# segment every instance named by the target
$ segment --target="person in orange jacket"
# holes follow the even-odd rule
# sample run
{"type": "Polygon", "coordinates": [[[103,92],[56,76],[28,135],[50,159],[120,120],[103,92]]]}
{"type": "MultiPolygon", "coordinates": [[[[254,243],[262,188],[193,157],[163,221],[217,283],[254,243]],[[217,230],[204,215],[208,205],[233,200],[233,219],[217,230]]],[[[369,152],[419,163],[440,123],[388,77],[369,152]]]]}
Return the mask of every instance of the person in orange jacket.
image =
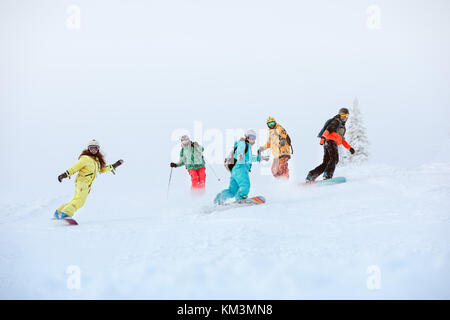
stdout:
{"type": "Polygon", "coordinates": [[[346,108],[341,108],[336,116],[326,122],[318,137],[320,137],[320,144],[324,146],[324,156],[322,164],[309,172],[305,182],[313,182],[322,172],[324,179],[330,179],[332,178],[337,164],[339,160],[338,146],[342,144],[345,148],[349,150],[352,155],[355,151],[347,142],[344,137],[346,132],[345,124],[349,116],[349,110],[346,108]]]}
{"type": "Polygon", "coordinates": [[[269,117],[266,122],[269,129],[269,135],[267,143],[259,148],[258,152],[260,153],[267,149],[271,149],[274,159],[271,170],[274,177],[277,178],[282,178],[289,179],[289,173],[288,162],[291,157],[291,141],[289,136],[284,128],[278,123],[277,123],[273,117],[269,117]]]}
{"type": "Polygon", "coordinates": [[[64,179],[78,173],[78,174],[75,180],[75,194],[72,200],[59,206],[53,215],[57,219],[63,219],[72,218],[76,211],[83,206],[91,189],[92,184],[96,177],[97,173],[115,172],[113,171],[124,162],[120,160],[111,165],[106,165],[103,154],[100,151],[100,145],[96,140],[92,140],[88,145],[86,150],[83,151],[79,157],[79,160],[69,169],[58,176],[58,180],[60,183],[64,179]]]}

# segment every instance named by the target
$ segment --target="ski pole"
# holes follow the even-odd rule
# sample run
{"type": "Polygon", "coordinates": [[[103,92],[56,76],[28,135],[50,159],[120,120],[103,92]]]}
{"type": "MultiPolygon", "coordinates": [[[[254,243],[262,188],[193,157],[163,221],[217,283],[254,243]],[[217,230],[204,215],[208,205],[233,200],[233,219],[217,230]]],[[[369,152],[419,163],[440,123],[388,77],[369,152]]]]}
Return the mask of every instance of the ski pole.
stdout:
{"type": "Polygon", "coordinates": [[[220,177],[219,179],[216,173],[213,169],[212,166],[208,165],[208,166],[214,174],[220,183],[220,180],[221,182],[220,177]]]}
{"type": "Polygon", "coordinates": [[[168,183],[167,196],[167,200],[169,197],[169,192],[171,180],[173,168],[173,166],[170,171],[169,181],[168,183]]]}

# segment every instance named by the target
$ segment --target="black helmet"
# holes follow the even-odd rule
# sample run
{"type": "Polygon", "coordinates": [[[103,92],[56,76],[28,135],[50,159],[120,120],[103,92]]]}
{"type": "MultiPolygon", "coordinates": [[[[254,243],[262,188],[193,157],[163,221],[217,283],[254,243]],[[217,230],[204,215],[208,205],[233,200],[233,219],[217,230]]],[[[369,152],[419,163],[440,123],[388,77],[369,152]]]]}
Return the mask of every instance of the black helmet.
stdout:
{"type": "Polygon", "coordinates": [[[349,114],[349,110],[346,108],[342,108],[339,110],[339,114],[349,114]]]}

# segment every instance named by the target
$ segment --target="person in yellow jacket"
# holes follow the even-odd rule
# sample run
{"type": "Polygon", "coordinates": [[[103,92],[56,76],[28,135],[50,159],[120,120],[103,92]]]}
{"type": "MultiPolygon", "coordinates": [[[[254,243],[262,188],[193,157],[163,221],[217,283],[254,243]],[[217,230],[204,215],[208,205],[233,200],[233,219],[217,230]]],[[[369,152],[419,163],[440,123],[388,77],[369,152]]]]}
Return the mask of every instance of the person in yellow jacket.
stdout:
{"type": "Polygon", "coordinates": [[[58,180],[60,183],[64,179],[78,173],[78,174],[75,180],[75,194],[72,200],[58,207],[54,214],[55,219],[59,219],[72,218],[75,212],[83,206],[91,189],[92,184],[96,177],[97,173],[104,173],[112,171],[114,174],[114,170],[123,163],[123,160],[119,160],[111,165],[106,165],[103,154],[100,151],[100,145],[96,140],[92,140],[88,145],[87,149],[82,152],[77,162],[69,169],[62,174],[58,176],[58,180]]]}
{"type": "Polygon", "coordinates": [[[258,152],[262,152],[265,150],[270,148],[272,152],[274,159],[271,170],[274,177],[278,178],[282,178],[289,179],[289,173],[288,162],[291,157],[291,143],[290,138],[285,129],[278,123],[277,123],[273,117],[269,117],[266,122],[269,129],[269,135],[267,143],[259,148],[258,152]]]}

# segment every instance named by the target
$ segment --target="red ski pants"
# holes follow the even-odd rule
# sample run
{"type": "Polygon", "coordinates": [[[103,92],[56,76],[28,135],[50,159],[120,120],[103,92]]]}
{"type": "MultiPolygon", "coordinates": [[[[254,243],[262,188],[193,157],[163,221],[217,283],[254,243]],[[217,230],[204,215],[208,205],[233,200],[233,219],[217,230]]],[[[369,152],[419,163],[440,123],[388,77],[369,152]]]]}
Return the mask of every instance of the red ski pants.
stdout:
{"type": "Polygon", "coordinates": [[[289,179],[289,173],[288,162],[289,158],[288,157],[284,157],[282,158],[278,158],[274,159],[272,166],[272,173],[274,177],[278,178],[282,178],[289,179]]]}
{"type": "Polygon", "coordinates": [[[188,170],[189,173],[191,177],[191,181],[192,185],[191,184],[191,189],[204,189],[205,187],[206,176],[205,171],[205,167],[198,169],[192,169],[188,170]]]}

